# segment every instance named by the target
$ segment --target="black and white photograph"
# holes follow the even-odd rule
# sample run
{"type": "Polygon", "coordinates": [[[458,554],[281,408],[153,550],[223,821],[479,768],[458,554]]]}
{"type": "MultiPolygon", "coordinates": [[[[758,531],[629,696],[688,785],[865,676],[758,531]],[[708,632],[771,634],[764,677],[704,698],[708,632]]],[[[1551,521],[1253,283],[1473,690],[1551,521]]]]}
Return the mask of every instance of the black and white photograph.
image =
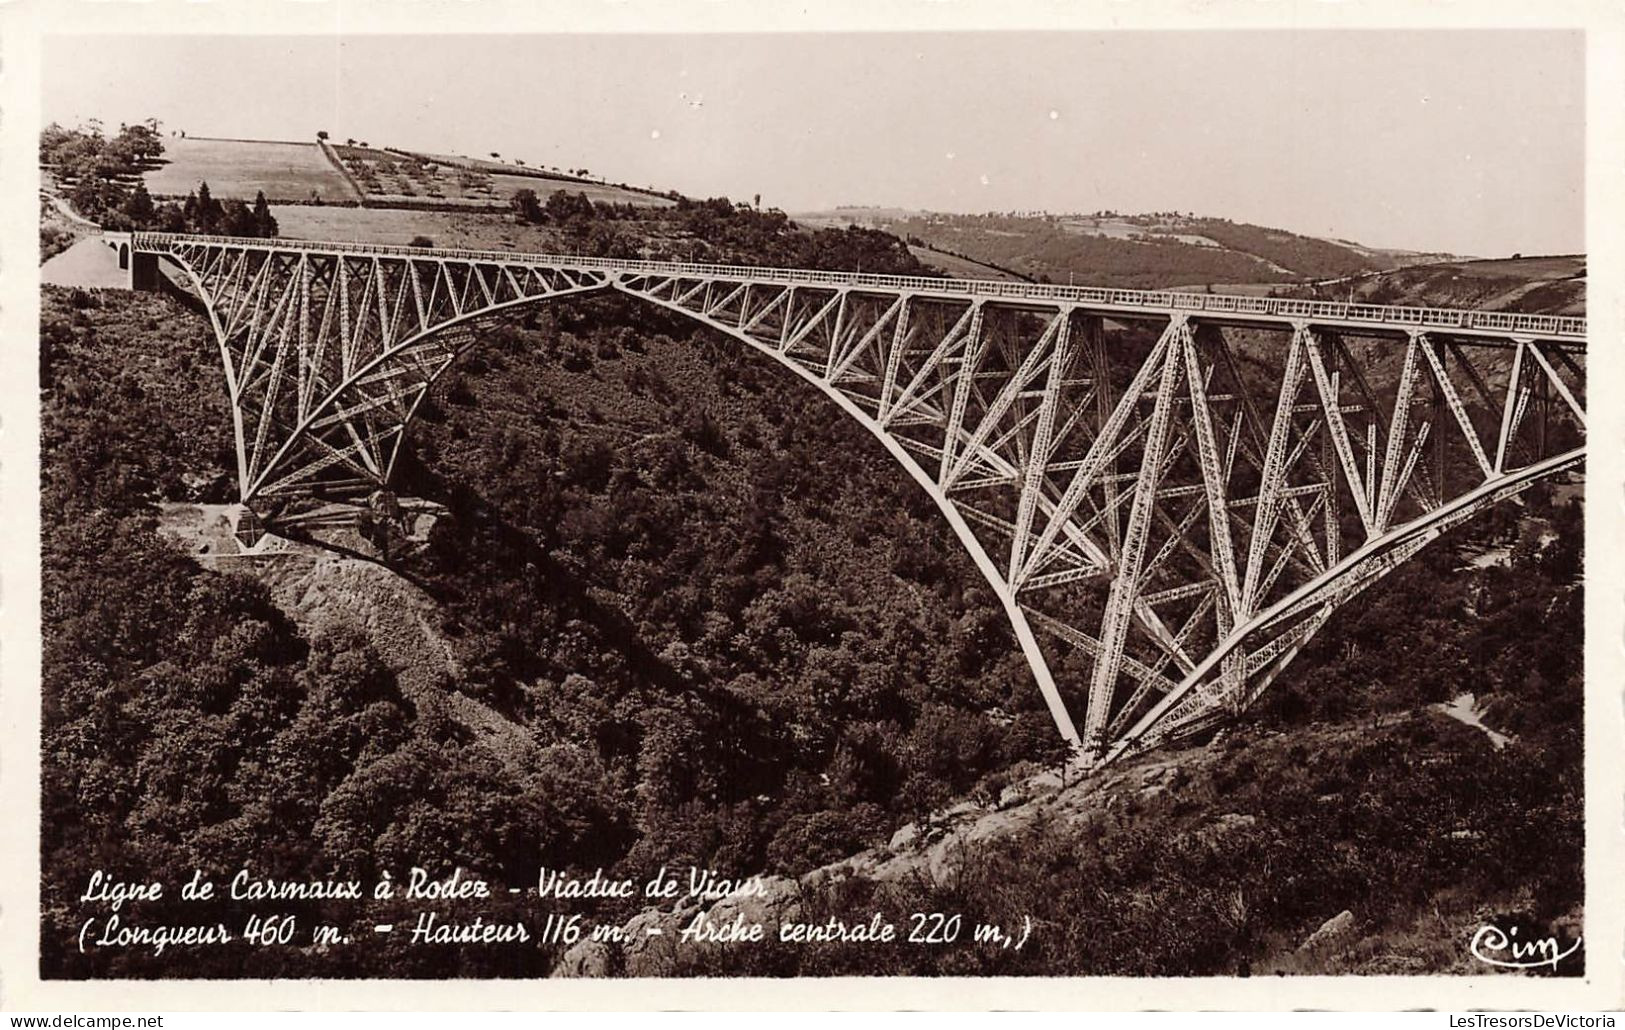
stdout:
{"type": "MultiPolygon", "coordinates": [[[[87,23],[34,39],[37,106],[5,112],[10,153],[37,164],[37,324],[7,341],[29,438],[38,563],[37,690],[7,683],[6,712],[36,721],[38,777],[22,869],[38,876],[37,912],[7,904],[8,934],[38,934],[30,975],[46,986],[184,981],[499,981],[527,981],[864,978],[1197,978],[1216,984],[1405,977],[1551,999],[1618,982],[1619,941],[1596,938],[1595,886],[1619,924],[1617,870],[1588,865],[1588,761],[1619,762],[1588,743],[1587,630],[1595,541],[1588,541],[1588,71],[1597,51],[1586,26],[957,26],[924,6],[903,26],[772,31],[756,24],[583,31],[535,17],[521,31],[292,28],[87,23]]],[[[27,234],[8,244],[7,277],[27,277],[27,234]]],[[[34,199],[11,166],[9,204],[34,199]]]]}

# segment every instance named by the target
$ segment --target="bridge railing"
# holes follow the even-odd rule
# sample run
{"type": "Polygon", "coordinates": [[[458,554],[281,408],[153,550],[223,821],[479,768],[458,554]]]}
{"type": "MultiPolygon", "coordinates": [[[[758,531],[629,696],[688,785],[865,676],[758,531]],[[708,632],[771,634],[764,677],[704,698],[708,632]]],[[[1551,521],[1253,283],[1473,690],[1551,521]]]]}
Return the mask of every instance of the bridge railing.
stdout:
{"type": "Polygon", "coordinates": [[[1149,291],[1004,281],[897,276],[833,271],[699,263],[683,263],[453,248],[418,248],[387,245],[218,236],[133,233],[132,250],[166,253],[177,244],[215,245],[257,249],[433,259],[440,258],[499,264],[538,264],[575,269],[683,277],[721,278],[782,284],[857,287],[952,296],[1067,302],[1152,311],[1202,312],[1407,327],[1533,334],[1582,339],[1586,336],[1586,319],[1577,317],[1473,310],[1356,304],[1317,300],[1165,291],[1149,291]]]}

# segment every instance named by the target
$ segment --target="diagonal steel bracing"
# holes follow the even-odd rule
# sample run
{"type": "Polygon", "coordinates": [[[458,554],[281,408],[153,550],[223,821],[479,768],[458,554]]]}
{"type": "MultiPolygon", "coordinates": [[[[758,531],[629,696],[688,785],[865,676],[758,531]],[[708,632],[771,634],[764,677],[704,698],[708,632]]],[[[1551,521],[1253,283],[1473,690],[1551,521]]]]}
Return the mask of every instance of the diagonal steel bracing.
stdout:
{"type": "Polygon", "coordinates": [[[269,504],[324,490],[387,485],[407,429],[435,381],[494,326],[523,308],[609,288],[693,319],[779,362],[868,429],[931,497],[999,600],[1058,732],[1093,763],[1203,730],[1249,705],[1343,604],[1453,525],[1541,479],[1572,474],[1584,463],[1584,320],[1247,298],[463,251],[135,234],[132,252],[164,258],[205,309],[218,343],[233,420],[242,501],[269,504]]]}

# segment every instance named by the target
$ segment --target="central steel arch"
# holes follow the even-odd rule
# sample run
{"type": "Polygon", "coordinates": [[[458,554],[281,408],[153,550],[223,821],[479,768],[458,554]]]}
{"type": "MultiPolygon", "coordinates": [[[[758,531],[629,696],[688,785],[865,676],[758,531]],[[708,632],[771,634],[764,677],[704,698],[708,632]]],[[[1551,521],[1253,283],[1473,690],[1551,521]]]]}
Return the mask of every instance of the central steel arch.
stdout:
{"type": "Polygon", "coordinates": [[[702,323],[781,363],[869,430],[930,496],[999,599],[1058,731],[1092,763],[1200,731],[1248,706],[1339,607],[1452,526],[1536,482],[1576,470],[1584,459],[1584,323],[1583,319],[1300,301],[483,252],[135,234],[132,281],[152,283],[157,258],[173,261],[206,308],[219,345],[233,411],[241,497],[248,505],[322,489],[371,489],[388,482],[405,433],[433,382],[492,325],[524,307],[587,293],[617,291],[702,323]]]}

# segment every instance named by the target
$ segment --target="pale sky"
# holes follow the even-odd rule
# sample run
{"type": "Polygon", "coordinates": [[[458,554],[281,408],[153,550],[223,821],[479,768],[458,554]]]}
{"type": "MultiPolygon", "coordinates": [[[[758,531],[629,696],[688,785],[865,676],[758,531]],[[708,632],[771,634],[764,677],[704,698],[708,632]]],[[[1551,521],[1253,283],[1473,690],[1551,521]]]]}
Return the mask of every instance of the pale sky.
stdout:
{"type": "Polygon", "coordinates": [[[725,195],[794,211],[856,203],[940,210],[1188,211],[1383,246],[1483,255],[1581,252],[1584,248],[1585,71],[1583,34],[1557,31],[1279,31],[700,35],[624,35],[53,38],[47,46],[43,102],[46,121],[158,119],[190,134],[304,140],[318,131],[404,148],[516,157],[699,196],[725,195]]]}

